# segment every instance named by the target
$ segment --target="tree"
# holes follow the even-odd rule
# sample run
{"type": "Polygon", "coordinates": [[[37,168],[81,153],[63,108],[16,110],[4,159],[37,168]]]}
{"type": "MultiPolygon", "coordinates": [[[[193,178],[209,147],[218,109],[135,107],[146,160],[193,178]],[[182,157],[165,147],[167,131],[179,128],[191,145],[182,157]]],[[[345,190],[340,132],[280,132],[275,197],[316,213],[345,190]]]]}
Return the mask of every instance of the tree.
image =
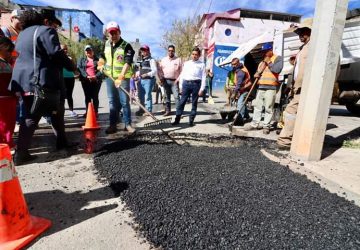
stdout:
{"type": "Polygon", "coordinates": [[[62,35],[59,35],[60,39],[60,42],[67,45],[70,56],[76,60],[77,61],[82,57],[84,56],[84,47],[87,45],[91,45],[94,51],[95,55],[99,55],[103,52],[104,44],[100,39],[96,38],[88,38],[84,39],[79,42],[75,42],[69,39],[62,35]]]}
{"type": "Polygon", "coordinates": [[[188,59],[191,54],[192,49],[197,41],[197,37],[199,30],[200,26],[199,25],[200,17],[198,17],[193,19],[187,18],[183,20],[179,19],[174,20],[170,29],[165,32],[163,36],[163,40],[160,47],[167,49],[168,45],[173,44],[176,48],[177,57],[178,56],[184,59],[188,59]]]}

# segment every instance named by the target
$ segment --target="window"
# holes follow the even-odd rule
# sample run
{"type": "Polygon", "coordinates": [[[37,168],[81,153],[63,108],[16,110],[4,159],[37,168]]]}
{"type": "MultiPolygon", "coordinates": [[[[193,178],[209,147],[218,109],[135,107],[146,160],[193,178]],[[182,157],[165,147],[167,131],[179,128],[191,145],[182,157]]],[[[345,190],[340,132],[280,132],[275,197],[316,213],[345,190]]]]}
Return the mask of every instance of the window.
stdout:
{"type": "Polygon", "coordinates": [[[232,35],[231,34],[231,29],[227,28],[225,31],[225,35],[228,36],[232,35]]]}

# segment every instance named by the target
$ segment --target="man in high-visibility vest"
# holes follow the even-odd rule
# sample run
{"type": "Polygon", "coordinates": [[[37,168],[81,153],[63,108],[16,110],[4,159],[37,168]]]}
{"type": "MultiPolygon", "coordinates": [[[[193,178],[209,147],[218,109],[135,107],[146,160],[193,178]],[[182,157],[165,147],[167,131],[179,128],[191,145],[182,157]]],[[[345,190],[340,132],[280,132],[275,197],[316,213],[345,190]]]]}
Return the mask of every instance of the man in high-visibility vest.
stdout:
{"type": "Polygon", "coordinates": [[[254,110],[252,122],[244,127],[244,130],[254,130],[262,128],[264,134],[270,134],[271,122],[274,111],[274,105],[277,91],[279,86],[278,77],[283,67],[283,60],[281,56],[278,56],[273,53],[272,43],[266,43],[261,47],[264,52],[264,57],[263,61],[259,65],[258,69],[253,78],[259,78],[258,83],[258,88],[254,105],[254,110]],[[264,121],[260,125],[262,114],[263,107],[265,108],[264,121]]]}
{"type": "Polygon", "coordinates": [[[108,134],[116,133],[117,129],[117,124],[119,117],[120,107],[123,107],[123,121],[125,125],[125,130],[133,134],[135,131],[131,124],[131,114],[129,98],[126,93],[119,88],[120,85],[130,93],[130,79],[133,74],[132,66],[133,62],[133,57],[135,53],[131,45],[121,38],[121,31],[119,26],[116,22],[112,21],[107,24],[106,29],[108,39],[105,44],[104,54],[105,64],[102,70],[106,76],[111,76],[106,79],[107,90],[110,112],[110,126],[104,131],[108,134]],[[111,80],[115,78],[115,82],[111,80]]]}

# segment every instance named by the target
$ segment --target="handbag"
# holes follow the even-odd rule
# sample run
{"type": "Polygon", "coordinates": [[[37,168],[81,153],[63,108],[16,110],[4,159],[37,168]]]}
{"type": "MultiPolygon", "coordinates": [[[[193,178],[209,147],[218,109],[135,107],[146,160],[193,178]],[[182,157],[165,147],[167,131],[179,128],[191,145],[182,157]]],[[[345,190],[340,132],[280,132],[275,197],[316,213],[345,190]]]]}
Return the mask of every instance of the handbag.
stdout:
{"type": "Polygon", "coordinates": [[[34,97],[32,105],[30,111],[31,115],[41,116],[46,115],[50,115],[57,112],[59,108],[60,104],[60,91],[52,89],[46,88],[40,85],[39,80],[39,67],[36,61],[36,38],[37,32],[39,27],[37,27],[34,33],[33,38],[33,54],[34,70],[34,74],[33,78],[31,82],[34,88],[34,97]]]}

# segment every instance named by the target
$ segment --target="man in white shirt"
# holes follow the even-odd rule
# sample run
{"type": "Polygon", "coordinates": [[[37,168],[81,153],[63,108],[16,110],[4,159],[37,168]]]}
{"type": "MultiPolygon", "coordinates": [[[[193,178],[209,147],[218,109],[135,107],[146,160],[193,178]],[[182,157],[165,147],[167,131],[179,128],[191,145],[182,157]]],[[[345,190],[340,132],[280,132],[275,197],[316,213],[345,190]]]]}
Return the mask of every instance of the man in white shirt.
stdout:
{"type": "Polygon", "coordinates": [[[179,77],[179,83],[182,87],[182,95],[178,106],[177,107],[175,120],[171,125],[175,125],[179,124],[186,102],[190,95],[192,96],[192,108],[191,113],[189,119],[189,125],[194,127],[194,120],[196,115],[197,107],[198,97],[203,95],[204,90],[206,85],[206,79],[205,64],[199,60],[201,53],[199,48],[195,47],[192,51],[191,57],[192,59],[184,63],[182,71],[179,77]]]}
{"type": "Polygon", "coordinates": [[[168,116],[171,115],[171,93],[173,94],[175,102],[175,106],[177,107],[179,102],[179,88],[177,80],[181,72],[182,68],[182,63],[181,59],[175,56],[175,46],[169,44],[168,49],[168,56],[163,58],[160,63],[160,67],[159,74],[161,80],[164,85],[165,90],[166,102],[166,111],[164,116],[168,116]]]}

